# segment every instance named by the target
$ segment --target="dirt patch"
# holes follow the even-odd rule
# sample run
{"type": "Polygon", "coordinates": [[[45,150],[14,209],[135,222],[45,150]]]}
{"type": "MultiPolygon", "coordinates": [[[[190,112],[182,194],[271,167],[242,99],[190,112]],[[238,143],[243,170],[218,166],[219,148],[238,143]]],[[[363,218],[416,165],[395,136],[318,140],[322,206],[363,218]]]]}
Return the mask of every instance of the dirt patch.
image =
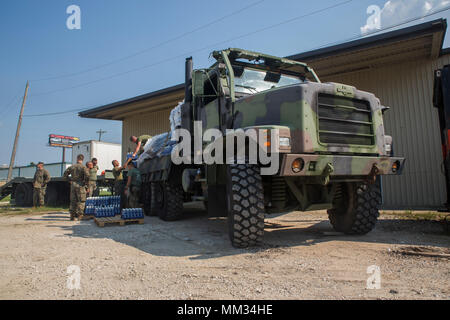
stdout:
{"type": "Polygon", "coordinates": [[[416,256],[433,258],[437,258],[450,259],[450,248],[446,248],[426,247],[422,247],[408,246],[410,247],[405,247],[397,249],[392,251],[394,253],[403,255],[416,256]]]}
{"type": "Polygon", "coordinates": [[[164,222],[155,217],[145,217],[145,225],[109,226],[98,228],[93,221],[70,222],[68,213],[63,211],[22,215],[0,215],[0,299],[241,299],[450,299],[450,265],[447,259],[417,255],[398,254],[403,250],[413,251],[417,248],[427,248],[429,253],[448,253],[450,237],[444,234],[439,222],[402,219],[383,214],[375,230],[364,236],[353,237],[334,232],[324,211],[308,213],[294,212],[283,215],[275,215],[267,217],[264,244],[261,248],[235,249],[228,243],[226,219],[220,218],[207,218],[201,208],[186,209],[185,219],[174,222],[164,222]],[[67,288],[68,266],[79,266],[81,276],[80,289],[72,290],[67,288]],[[378,266],[382,283],[379,289],[367,289],[367,280],[372,275],[371,266],[378,266]]]}

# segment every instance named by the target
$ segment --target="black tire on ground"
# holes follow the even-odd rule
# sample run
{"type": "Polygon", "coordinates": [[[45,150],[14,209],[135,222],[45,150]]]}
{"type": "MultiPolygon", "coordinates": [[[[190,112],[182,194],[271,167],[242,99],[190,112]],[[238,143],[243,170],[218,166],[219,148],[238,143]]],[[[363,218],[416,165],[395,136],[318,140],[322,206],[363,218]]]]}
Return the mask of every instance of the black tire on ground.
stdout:
{"type": "Polygon", "coordinates": [[[70,205],[70,184],[68,183],[60,183],[58,187],[58,205],[64,206],[68,206],[67,207],[70,205]]]}
{"type": "Polygon", "coordinates": [[[151,190],[151,183],[148,182],[143,184],[142,193],[142,199],[144,210],[145,215],[149,216],[153,216],[156,215],[152,213],[151,206],[152,195],[151,190]]]}
{"type": "Polygon", "coordinates": [[[48,206],[58,206],[60,203],[60,201],[58,197],[58,188],[56,184],[55,184],[52,183],[47,186],[45,196],[45,204],[48,206]]]}
{"type": "Polygon", "coordinates": [[[262,180],[260,174],[260,170],[257,166],[244,164],[238,164],[236,165],[229,165],[227,169],[227,196],[228,226],[229,236],[233,246],[239,248],[261,245],[264,233],[264,198],[262,180]]]}
{"type": "Polygon", "coordinates": [[[33,204],[33,189],[30,183],[21,183],[16,187],[15,194],[15,202],[17,206],[22,207],[31,207],[33,204]]]}
{"type": "Polygon", "coordinates": [[[382,200],[380,186],[377,184],[355,183],[343,183],[338,186],[333,204],[333,209],[328,210],[329,219],[335,230],[341,232],[348,234],[359,235],[363,235],[369,232],[375,227],[379,214],[379,210],[382,200]]]}
{"type": "Polygon", "coordinates": [[[183,190],[181,184],[176,184],[166,181],[164,182],[160,182],[152,183],[152,200],[151,211],[159,216],[159,218],[165,221],[171,221],[178,220],[182,216],[183,210],[183,190]]]}

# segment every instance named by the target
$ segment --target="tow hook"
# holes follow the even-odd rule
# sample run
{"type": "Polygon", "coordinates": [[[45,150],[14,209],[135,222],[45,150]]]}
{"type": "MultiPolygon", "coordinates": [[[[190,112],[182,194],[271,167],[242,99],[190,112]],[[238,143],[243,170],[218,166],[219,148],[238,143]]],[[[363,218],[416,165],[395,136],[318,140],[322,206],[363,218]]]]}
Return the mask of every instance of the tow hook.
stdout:
{"type": "Polygon", "coordinates": [[[369,172],[368,181],[371,185],[372,184],[376,182],[376,178],[379,173],[380,172],[378,167],[377,164],[373,164],[373,166],[370,173],[369,172]]]}
{"type": "Polygon", "coordinates": [[[334,168],[332,164],[331,163],[327,163],[322,173],[321,178],[321,184],[325,186],[326,184],[327,186],[330,180],[330,174],[334,172],[334,168]]]}

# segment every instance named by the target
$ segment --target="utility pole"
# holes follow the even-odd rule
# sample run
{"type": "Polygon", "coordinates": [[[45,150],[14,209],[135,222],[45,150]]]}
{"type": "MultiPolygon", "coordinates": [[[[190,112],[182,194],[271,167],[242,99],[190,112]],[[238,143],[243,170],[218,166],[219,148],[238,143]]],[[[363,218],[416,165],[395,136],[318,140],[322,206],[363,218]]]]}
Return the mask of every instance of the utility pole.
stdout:
{"type": "Polygon", "coordinates": [[[99,134],[99,139],[97,140],[101,141],[101,138],[102,134],[107,132],[108,131],[104,131],[101,129],[98,131],[95,132],[99,134]]]}
{"type": "Polygon", "coordinates": [[[61,171],[61,176],[63,176],[64,169],[63,169],[65,165],[65,149],[67,148],[63,147],[62,148],[62,156],[61,171]]]}
{"type": "Polygon", "coordinates": [[[27,81],[24,95],[20,113],[19,116],[14,143],[12,152],[11,157],[8,173],[7,181],[10,181],[12,177],[12,173],[14,164],[18,141],[23,115],[28,90],[29,86],[29,82],[27,81]]]}

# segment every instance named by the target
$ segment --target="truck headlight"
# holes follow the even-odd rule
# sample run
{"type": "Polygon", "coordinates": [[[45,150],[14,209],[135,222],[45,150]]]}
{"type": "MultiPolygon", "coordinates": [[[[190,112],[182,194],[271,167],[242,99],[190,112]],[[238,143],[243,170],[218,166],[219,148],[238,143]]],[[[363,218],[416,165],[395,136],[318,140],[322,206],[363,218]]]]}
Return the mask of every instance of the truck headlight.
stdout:
{"type": "Polygon", "coordinates": [[[279,146],[282,147],[290,147],[290,138],[288,137],[280,137],[279,140],[279,146]]]}
{"type": "Polygon", "coordinates": [[[385,144],[385,153],[388,155],[390,155],[392,150],[392,148],[391,144],[385,144]]]}
{"type": "Polygon", "coordinates": [[[392,148],[393,140],[391,136],[386,135],[384,139],[384,143],[385,155],[389,156],[393,156],[393,152],[392,148]]]}

